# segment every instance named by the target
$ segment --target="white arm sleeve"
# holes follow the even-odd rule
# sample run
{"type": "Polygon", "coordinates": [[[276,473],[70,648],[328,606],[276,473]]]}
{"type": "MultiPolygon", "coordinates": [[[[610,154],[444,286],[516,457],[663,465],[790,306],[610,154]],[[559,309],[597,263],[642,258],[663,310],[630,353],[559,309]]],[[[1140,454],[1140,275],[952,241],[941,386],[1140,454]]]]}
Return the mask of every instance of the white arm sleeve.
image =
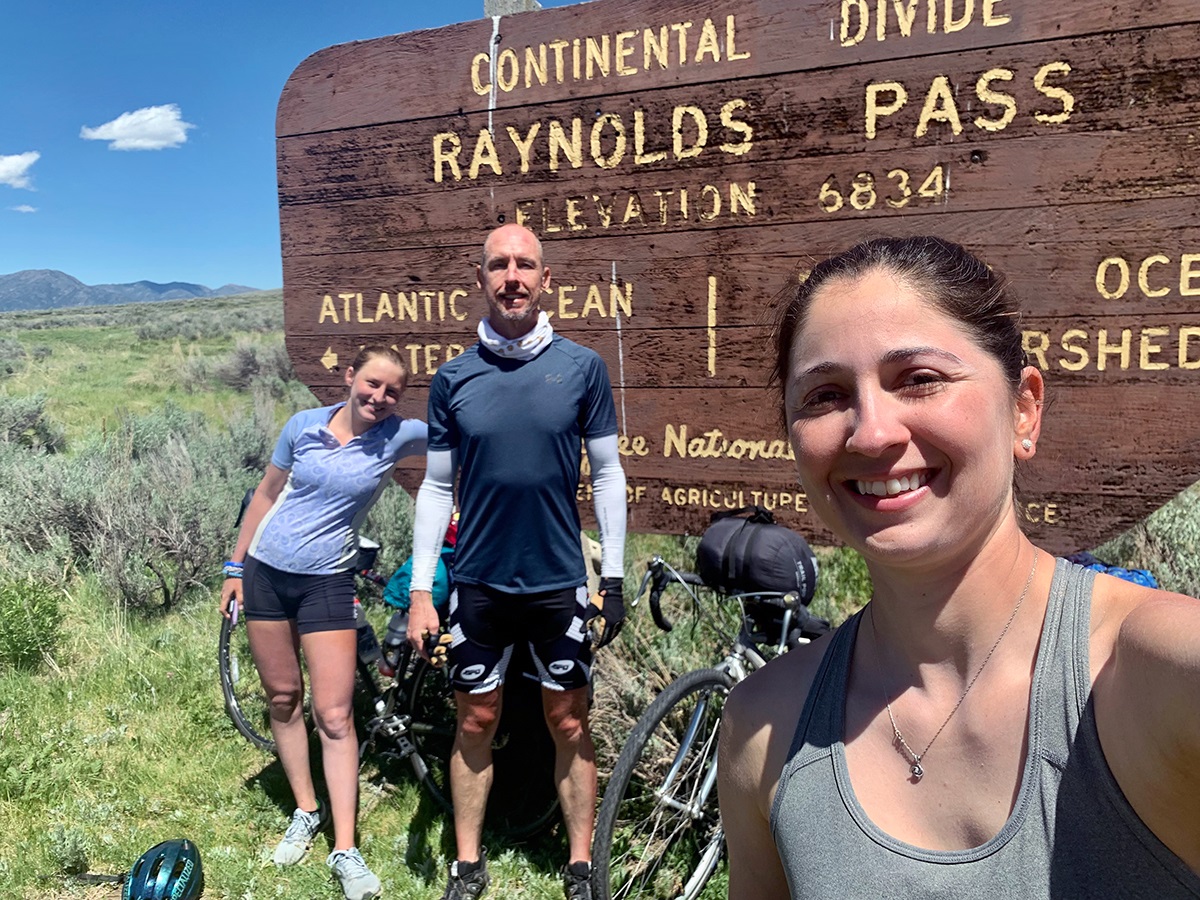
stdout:
{"type": "Polygon", "coordinates": [[[617,434],[602,437],[585,439],[585,444],[590,464],[595,514],[598,525],[602,551],[601,562],[601,577],[622,578],[624,573],[624,551],[627,517],[626,478],[620,462],[617,434]]]}
{"type": "Polygon", "coordinates": [[[453,512],[454,500],[453,490],[457,466],[456,452],[452,450],[427,452],[426,472],[416,499],[413,532],[412,569],[410,590],[431,591],[443,540],[453,512]]]}

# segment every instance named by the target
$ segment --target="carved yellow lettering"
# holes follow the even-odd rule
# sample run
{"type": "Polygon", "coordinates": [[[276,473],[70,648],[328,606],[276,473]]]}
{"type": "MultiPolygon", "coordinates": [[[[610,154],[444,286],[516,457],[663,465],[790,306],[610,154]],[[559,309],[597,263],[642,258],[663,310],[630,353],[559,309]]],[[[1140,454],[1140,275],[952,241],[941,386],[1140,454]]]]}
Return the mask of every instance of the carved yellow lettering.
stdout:
{"type": "Polygon", "coordinates": [[[462,148],[461,141],[456,133],[450,132],[436,134],[433,138],[433,154],[434,176],[435,183],[441,183],[443,179],[443,166],[448,166],[455,181],[461,180],[461,174],[458,162],[458,157],[462,148]]]}
{"type": "Polygon", "coordinates": [[[580,168],[583,162],[582,150],[581,120],[575,117],[571,123],[571,136],[567,137],[561,122],[554,120],[549,123],[549,148],[550,152],[549,167],[551,171],[559,171],[559,156],[560,152],[566,157],[572,168],[580,168]]]}
{"type": "MultiPolygon", "coordinates": [[[[468,292],[462,289],[455,289],[451,291],[448,299],[450,315],[457,321],[462,321],[466,319],[468,315],[467,311],[459,311],[456,306],[456,299],[469,297],[468,292]]],[[[460,347],[459,353],[463,352],[460,347]]],[[[450,345],[454,347],[459,345],[450,345]]]]}
{"type": "Polygon", "coordinates": [[[482,128],[479,133],[476,143],[471,164],[468,173],[468,177],[473,180],[477,179],[481,166],[486,165],[496,175],[503,174],[495,145],[491,133],[487,128],[482,128]]]}
{"type": "Polygon", "coordinates": [[[950,125],[953,135],[960,135],[962,127],[948,78],[940,74],[932,82],[923,107],[915,134],[919,139],[927,133],[930,122],[940,121],[950,125]]]}
{"type": "MultiPolygon", "coordinates": [[[[639,195],[635,192],[631,192],[628,198],[622,224],[628,224],[632,221],[643,219],[643,210],[639,195]]],[[[646,224],[643,220],[641,224],[646,224]]]]}
{"type": "Polygon", "coordinates": [[[582,312],[582,316],[586,318],[591,311],[603,317],[607,314],[603,301],[600,286],[594,283],[589,285],[582,312]]]}
{"type": "Polygon", "coordinates": [[[700,63],[705,55],[710,56],[713,62],[720,62],[720,48],[716,29],[711,19],[707,18],[703,22],[693,62],[700,63]]]}
{"type": "Polygon", "coordinates": [[[625,156],[626,148],[626,131],[620,116],[613,114],[604,114],[597,118],[591,129],[590,140],[591,155],[596,164],[602,168],[608,169],[615,168],[625,156]],[[606,126],[612,127],[614,134],[613,150],[607,156],[603,152],[602,141],[603,131],[606,126]]]}
{"type": "Polygon", "coordinates": [[[377,322],[385,317],[395,319],[395,312],[391,302],[390,295],[386,292],[381,292],[377,302],[373,321],[377,322]]]}
{"type": "Polygon", "coordinates": [[[906,90],[900,82],[880,82],[878,83],[869,83],[866,88],[865,109],[865,135],[868,140],[876,138],[878,119],[889,116],[897,112],[907,103],[908,95],[906,90]],[[886,99],[890,96],[890,102],[886,99]]]}
{"type": "Polygon", "coordinates": [[[569,229],[574,231],[587,230],[587,224],[579,220],[582,212],[579,205],[583,199],[579,197],[570,197],[565,201],[567,222],[569,229]]]}
{"type": "Polygon", "coordinates": [[[643,68],[649,70],[653,61],[661,69],[667,69],[669,56],[667,26],[663,25],[656,34],[650,27],[643,30],[643,68]]]}
{"type": "Polygon", "coordinates": [[[632,296],[633,284],[628,282],[623,285],[619,285],[615,283],[610,283],[610,316],[615,319],[618,314],[618,310],[627,317],[632,316],[632,296]]]}
{"type": "Polygon", "coordinates": [[[491,90],[490,75],[488,81],[484,81],[481,75],[481,70],[484,71],[490,70],[490,55],[487,53],[480,53],[475,55],[472,61],[471,68],[472,85],[474,90],[478,95],[485,96],[489,94],[491,90]]]}
{"type": "Polygon", "coordinates": [[[1073,111],[1075,102],[1074,96],[1064,88],[1046,84],[1047,78],[1053,75],[1067,75],[1072,71],[1070,66],[1067,62],[1055,61],[1042,66],[1035,75],[1034,80],[1035,88],[1050,99],[1057,100],[1062,106],[1061,111],[1054,113],[1037,112],[1034,117],[1037,121],[1048,124],[1057,124],[1065,122],[1069,119],[1073,111]]]}
{"type": "Polygon", "coordinates": [[[846,47],[852,46],[862,41],[867,33],[870,19],[869,8],[865,0],[841,0],[841,19],[840,32],[841,46],[846,47]],[[850,26],[852,17],[851,12],[857,13],[857,29],[852,36],[850,26]]]}
{"type": "Polygon", "coordinates": [[[1200,254],[1186,253],[1181,255],[1179,288],[1181,296],[1200,296],[1200,254]]]}
{"type": "Polygon", "coordinates": [[[548,46],[550,50],[554,55],[554,63],[555,79],[557,83],[562,83],[565,79],[563,50],[570,45],[570,42],[565,40],[556,40],[550,42],[548,46]]]}
{"type": "Polygon", "coordinates": [[[634,159],[636,164],[646,164],[664,160],[667,156],[667,150],[654,151],[647,153],[645,149],[646,138],[645,127],[645,114],[643,110],[638,109],[634,111],[634,159]]]}
{"type": "Polygon", "coordinates": [[[994,68],[982,74],[976,84],[976,93],[982,103],[1001,106],[1003,111],[999,118],[991,119],[980,115],[973,120],[979,128],[994,132],[1000,131],[1013,121],[1017,111],[1016,99],[1012,95],[991,89],[991,83],[996,80],[1011,81],[1015,75],[1010,69],[994,68]]]}
{"type": "Polygon", "coordinates": [[[326,293],[322,301],[319,315],[318,324],[323,324],[327,318],[331,319],[333,324],[339,324],[337,312],[331,295],[326,293]]]}
{"type": "Polygon", "coordinates": [[[1122,257],[1110,257],[1101,261],[1097,268],[1095,283],[1098,293],[1105,299],[1119,299],[1127,292],[1130,282],[1130,270],[1127,262],[1122,257]],[[1118,283],[1115,290],[1111,290],[1107,287],[1110,283],[1109,272],[1115,268],[1118,274],[1118,283]]]}
{"type": "Polygon", "coordinates": [[[945,0],[943,29],[946,34],[964,30],[970,22],[974,11],[974,0],[964,0],[964,10],[962,15],[959,19],[954,19],[954,0],[945,0]]]}
{"type": "Polygon", "coordinates": [[[701,191],[701,198],[709,197],[710,206],[708,210],[702,210],[698,212],[698,217],[705,221],[713,221],[721,214],[722,200],[720,191],[714,185],[704,185],[701,191]]]}
{"type": "Polygon", "coordinates": [[[751,181],[747,183],[745,192],[737,183],[730,183],[730,215],[736,215],[743,209],[748,216],[756,215],[755,196],[756,183],[751,181]]]}
{"type": "Polygon", "coordinates": [[[502,92],[508,93],[515,87],[519,80],[519,60],[515,50],[511,48],[505,48],[497,58],[496,71],[496,83],[502,92]]]}
{"type": "Polygon", "coordinates": [[[1080,329],[1068,329],[1063,334],[1060,340],[1060,344],[1064,351],[1075,355],[1076,359],[1062,359],[1058,361],[1060,367],[1069,371],[1081,371],[1088,366],[1090,359],[1086,346],[1077,345],[1072,341],[1086,341],[1088,337],[1087,332],[1080,329]]]}
{"type": "Polygon", "coordinates": [[[525,72],[524,83],[526,88],[532,88],[534,78],[542,86],[546,85],[548,80],[547,49],[546,44],[539,44],[536,56],[533,47],[525,47],[525,72]]]}
{"type": "Polygon", "coordinates": [[[1141,370],[1160,370],[1170,368],[1170,363],[1150,360],[1152,356],[1162,352],[1162,346],[1154,342],[1154,339],[1168,335],[1171,329],[1163,327],[1142,328],[1139,337],[1139,366],[1141,370]]]}
{"type": "Polygon", "coordinates": [[[622,76],[634,74],[638,71],[636,67],[630,65],[625,61],[635,52],[631,42],[637,35],[638,31],[625,31],[616,34],[615,60],[617,75],[622,76]]]}
{"type": "Polygon", "coordinates": [[[507,126],[507,132],[511,140],[518,150],[521,160],[520,173],[526,175],[529,171],[533,142],[540,129],[540,122],[534,122],[523,139],[518,130],[512,126],[507,126]]]}
{"type": "Polygon", "coordinates": [[[406,318],[411,321],[418,322],[418,295],[415,290],[408,295],[401,291],[398,291],[396,297],[398,320],[402,321],[406,318]]]}
{"type": "Polygon", "coordinates": [[[1181,369],[1195,370],[1200,368],[1200,352],[1195,359],[1190,358],[1189,349],[1189,342],[1194,339],[1200,346],[1200,327],[1192,326],[1185,326],[1180,328],[1179,333],[1178,364],[1181,369]]]}
{"type": "Polygon", "coordinates": [[[560,285],[558,289],[558,316],[563,319],[577,319],[579,314],[569,309],[574,305],[573,293],[578,289],[575,285],[560,285]]]}
{"type": "Polygon", "coordinates": [[[594,37],[586,37],[586,80],[592,80],[596,71],[606,78],[609,74],[610,68],[610,44],[609,35],[604,34],[598,43],[594,37]]]}
{"type": "Polygon", "coordinates": [[[1108,329],[1099,329],[1097,341],[1097,370],[1106,371],[1108,356],[1118,355],[1122,371],[1128,369],[1129,365],[1131,346],[1131,329],[1121,329],[1121,340],[1119,344],[1108,343],[1108,329]]]}
{"type": "Polygon", "coordinates": [[[1170,291],[1169,287],[1163,287],[1159,289],[1152,289],[1149,282],[1149,268],[1153,265],[1169,264],[1169,258],[1161,254],[1155,254],[1144,259],[1139,267],[1138,274],[1138,285],[1143,294],[1147,297],[1159,297],[1167,295],[1170,291]]]}
{"type": "Polygon", "coordinates": [[[688,425],[681,425],[678,430],[668,422],[665,426],[663,455],[667,458],[671,457],[673,450],[677,456],[683,458],[687,456],[686,450],[688,425]]]}
{"type": "Polygon", "coordinates": [[[679,160],[696,157],[701,154],[708,138],[708,127],[707,118],[700,108],[692,106],[677,106],[673,109],[672,118],[673,150],[675,159],[679,160]],[[686,145],[683,130],[684,117],[690,118],[694,124],[696,134],[691,146],[686,145]]]}
{"type": "Polygon", "coordinates": [[[1023,330],[1022,335],[1023,348],[1027,358],[1037,357],[1039,368],[1044,371],[1049,368],[1046,357],[1046,351],[1049,345],[1050,336],[1047,332],[1031,330],[1023,330]]]}
{"type": "Polygon", "coordinates": [[[994,7],[1004,0],[982,0],[982,19],[984,27],[994,27],[1006,24],[1011,22],[1011,15],[1005,14],[997,15],[994,11],[994,7]]]}
{"type": "Polygon", "coordinates": [[[678,55],[679,65],[683,66],[687,64],[687,33],[693,24],[690,20],[686,22],[674,23],[669,26],[671,30],[675,32],[677,36],[678,55]]]}
{"type": "Polygon", "coordinates": [[[739,53],[736,49],[736,30],[735,17],[732,13],[726,16],[726,59],[729,61],[736,61],[750,58],[750,51],[739,53]]]}
{"type": "Polygon", "coordinates": [[[735,99],[729,101],[722,106],[720,113],[721,124],[727,129],[741,135],[742,140],[737,143],[726,142],[719,147],[723,152],[737,156],[743,155],[751,149],[754,132],[750,124],[734,117],[734,112],[746,108],[748,104],[742,99],[735,99]]]}

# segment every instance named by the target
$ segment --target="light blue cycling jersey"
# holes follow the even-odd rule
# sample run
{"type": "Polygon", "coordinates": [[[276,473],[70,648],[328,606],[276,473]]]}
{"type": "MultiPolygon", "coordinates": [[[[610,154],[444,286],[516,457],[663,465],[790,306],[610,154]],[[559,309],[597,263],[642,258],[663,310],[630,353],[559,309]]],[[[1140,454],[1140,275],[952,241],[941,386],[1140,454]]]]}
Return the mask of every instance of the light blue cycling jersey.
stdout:
{"type": "Polygon", "coordinates": [[[282,571],[301,574],[329,574],[349,569],[358,550],[358,531],[369,509],[382,491],[395,465],[405,456],[425,454],[428,427],[423,421],[392,416],[342,445],[326,425],[344,402],[331,406],[302,411],[293,416],[282,430],[271,460],[276,467],[290,471],[284,488],[257,528],[248,551],[256,559],[282,571]]]}

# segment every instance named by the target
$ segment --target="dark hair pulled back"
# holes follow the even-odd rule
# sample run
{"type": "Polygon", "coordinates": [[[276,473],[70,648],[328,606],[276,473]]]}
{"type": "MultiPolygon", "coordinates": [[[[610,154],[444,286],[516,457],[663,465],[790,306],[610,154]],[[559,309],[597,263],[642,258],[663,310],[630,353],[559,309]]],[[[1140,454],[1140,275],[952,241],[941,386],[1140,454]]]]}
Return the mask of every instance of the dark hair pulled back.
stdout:
{"type": "Polygon", "coordinates": [[[1015,394],[1026,362],[1018,308],[1008,292],[1006,278],[958,244],[935,236],[879,238],[862,242],[817,264],[805,279],[785,289],[784,302],[776,326],[776,356],[771,382],[782,392],[786,384],[792,347],[798,332],[802,329],[816,293],[829,281],[858,278],[874,270],[886,271],[920,292],[929,303],[962,325],[976,343],[998,361],[1015,394]]]}

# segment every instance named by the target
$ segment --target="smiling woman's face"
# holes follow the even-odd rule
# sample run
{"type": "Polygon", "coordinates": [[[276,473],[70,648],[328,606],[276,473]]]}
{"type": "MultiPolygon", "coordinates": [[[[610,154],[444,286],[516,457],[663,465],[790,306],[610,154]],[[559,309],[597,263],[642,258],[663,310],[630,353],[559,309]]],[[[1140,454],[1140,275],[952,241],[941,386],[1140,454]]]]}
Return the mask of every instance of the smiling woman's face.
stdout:
{"type": "Polygon", "coordinates": [[[922,297],[919,287],[898,279],[885,269],[873,268],[861,276],[831,279],[819,287],[793,341],[784,389],[785,414],[801,480],[812,508],[834,533],[869,559],[902,564],[939,559],[967,546],[978,547],[1012,511],[1013,455],[1021,407],[996,358],[981,348],[958,323],[922,297]]]}

